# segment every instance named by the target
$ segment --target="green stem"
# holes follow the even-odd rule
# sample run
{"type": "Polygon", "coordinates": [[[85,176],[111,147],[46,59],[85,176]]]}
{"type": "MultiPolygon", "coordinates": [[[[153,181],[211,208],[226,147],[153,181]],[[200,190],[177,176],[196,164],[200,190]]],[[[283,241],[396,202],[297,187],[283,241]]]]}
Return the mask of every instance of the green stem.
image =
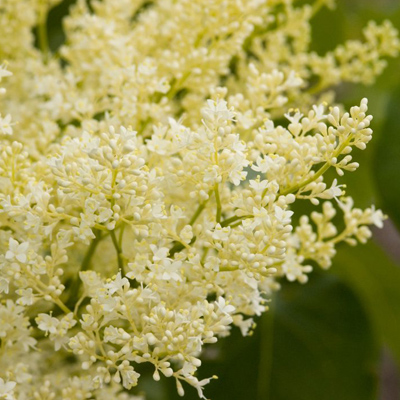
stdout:
{"type": "MultiPolygon", "coordinates": [[[[174,245],[173,245],[169,251],[169,257],[173,257],[174,254],[182,250],[186,247],[183,243],[176,241],[174,245]]],[[[196,240],[197,239],[195,235],[190,242],[189,245],[192,245],[196,240]]]]}
{"type": "Polygon", "coordinates": [[[213,190],[210,190],[208,193],[208,199],[201,203],[196,211],[192,217],[189,222],[189,225],[193,226],[193,225],[197,219],[201,214],[205,208],[211,195],[213,190]]]}
{"type": "MultiPolygon", "coordinates": [[[[333,165],[329,162],[326,162],[314,175],[307,179],[293,186],[286,189],[279,193],[281,195],[285,195],[296,192],[302,188],[315,181],[329,169],[333,165]]],[[[352,138],[351,134],[338,148],[333,155],[332,158],[337,158],[342,152],[349,144],[352,138]]],[[[265,189],[262,195],[264,197],[268,189],[265,189]]]]}
{"type": "Polygon", "coordinates": [[[207,203],[207,201],[206,201],[201,204],[200,205],[197,209],[192,217],[189,222],[189,225],[193,226],[193,225],[202,212],[204,210],[207,203]]]}
{"type": "Polygon", "coordinates": [[[236,227],[240,225],[241,225],[242,221],[239,221],[231,225],[228,225],[232,228],[236,227]]]}
{"type": "Polygon", "coordinates": [[[190,76],[192,72],[190,71],[191,72],[186,72],[182,77],[182,78],[172,84],[169,90],[166,94],[166,97],[171,100],[182,87],[182,86],[189,77],[190,76]]]}
{"type": "Polygon", "coordinates": [[[53,298],[53,302],[65,313],[68,314],[72,312],[62,301],[57,298],[53,298]]]}
{"type": "Polygon", "coordinates": [[[94,230],[95,237],[90,244],[89,248],[88,249],[82,262],[80,271],[85,271],[89,269],[91,260],[99,243],[102,239],[102,232],[100,231],[94,230]]]}
{"type": "Polygon", "coordinates": [[[122,246],[123,236],[126,224],[123,224],[120,230],[120,232],[118,242],[120,248],[122,248],[122,246]]]}
{"type": "Polygon", "coordinates": [[[80,306],[84,300],[87,295],[85,292],[84,292],[80,298],[76,303],[74,307],[74,313],[73,311],[74,316],[76,316],[78,312],[78,310],[80,306]]]}
{"type": "Polygon", "coordinates": [[[114,231],[111,231],[110,234],[111,238],[115,248],[117,255],[118,267],[120,271],[121,269],[122,274],[124,274],[124,269],[122,257],[122,252],[117,240],[116,236],[114,231]]]}
{"type": "MultiPolygon", "coordinates": [[[[85,255],[81,265],[80,271],[85,271],[90,269],[91,260],[94,254],[99,243],[102,239],[102,231],[94,230],[95,237],[90,244],[85,255]]],[[[82,282],[78,275],[73,281],[71,285],[71,289],[67,303],[68,307],[74,308],[78,299],[80,289],[82,282]]]]}
{"type": "Polygon", "coordinates": [[[220,223],[221,219],[221,215],[222,209],[220,197],[219,192],[218,184],[216,184],[214,189],[217,206],[216,215],[216,222],[219,223],[220,223]]]}
{"type": "Polygon", "coordinates": [[[342,241],[346,239],[349,235],[349,231],[346,227],[340,234],[333,238],[326,241],[325,243],[330,243],[337,244],[337,243],[342,241]]]}
{"type": "Polygon", "coordinates": [[[233,226],[229,224],[231,224],[235,222],[240,221],[243,219],[253,218],[255,216],[251,215],[246,215],[242,216],[234,216],[224,220],[224,221],[221,222],[221,227],[231,226],[233,226]]]}
{"type": "Polygon", "coordinates": [[[210,249],[209,247],[208,247],[204,249],[202,257],[201,256],[200,264],[203,265],[206,259],[208,253],[210,249]]]}
{"type": "MultiPolygon", "coordinates": [[[[205,208],[208,201],[208,199],[201,203],[193,215],[189,222],[189,225],[192,226],[201,214],[205,208]]],[[[171,257],[176,253],[180,251],[185,247],[182,243],[178,242],[175,242],[175,243],[171,248],[169,252],[169,256],[171,257]]],[[[196,240],[195,236],[189,244],[190,246],[196,240]]],[[[212,190],[208,193],[209,198],[211,196],[212,190]]]]}
{"type": "Polygon", "coordinates": [[[228,218],[221,222],[221,227],[225,227],[232,223],[237,221],[243,218],[244,217],[235,216],[228,218]]]}
{"type": "Polygon", "coordinates": [[[38,26],[38,35],[39,45],[40,49],[43,54],[43,58],[45,63],[47,63],[50,51],[49,42],[48,43],[47,21],[47,11],[46,7],[42,7],[40,11],[40,16],[38,26]]]}
{"type": "MultiPolygon", "coordinates": [[[[280,195],[285,195],[296,192],[300,189],[315,181],[316,180],[328,170],[331,166],[330,162],[326,162],[314,175],[306,180],[301,182],[298,184],[288,188],[280,193],[280,195]]],[[[263,192],[263,196],[267,193],[265,191],[265,194],[263,192]]]]}
{"type": "Polygon", "coordinates": [[[308,89],[307,88],[307,93],[310,95],[314,95],[324,90],[325,88],[326,90],[328,86],[327,86],[320,81],[320,82],[308,89]]]}

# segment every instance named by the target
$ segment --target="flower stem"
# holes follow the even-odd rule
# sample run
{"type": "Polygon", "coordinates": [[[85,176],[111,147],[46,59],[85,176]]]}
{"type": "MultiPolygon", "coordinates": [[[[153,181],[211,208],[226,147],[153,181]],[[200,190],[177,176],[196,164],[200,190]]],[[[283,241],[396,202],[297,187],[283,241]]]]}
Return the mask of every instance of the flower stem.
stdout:
{"type": "Polygon", "coordinates": [[[72,312],[61,300],[57,298],[53,298],[53,302],[65,313],[68,314],[72,312]]]}
{"type": "Polygon", "coordinates": [[[222,209],[220,197],[219,192],[218,184],[216,184],[214,189],[217,206],[216,215],[216,222],[219,223],[220,223],[221,219],[221,213],[222,209]]]}
{"type": "Polygon", "coordinates": [[[123,236],[126,225],[127,224],[123,224],[120,229],[120,232],[118,242],[120,248],[122,248],[123,236]]]}
{"type": "Polygon", "coordinates": [[[43,59],[45,64],[47,63],[50,51],[49,42],[48,43],[47,21],[47,8],[44,4],[44,6],[42,6],[40,11],[38,27],[37,26],[38,36],[39,46],[41,51],[43,54],[43,59]]]}
{"type": "Polygon", "coordinates": [[[94,231],[95,237],[92,241],[88,249],[82,262],[80,271],[85,271],[89,269],[91,260],[93,256],[98,245],[102,238],[102,232],[100,231],[96,231],[97,230],[94,231]]]}
{"type": "MultiPolygon", "coordinates": [[[[332,166],[331,162],[327,161],[316,173],[309,178],[293,186],[286,189],[279,193],[281,195],[285,195],[296,192],[301,189],[305,187],[309,184],[315,181],[322,175],[332,166]]],[[[332,157],[337,158],[348,145],[351,141],[352,136],[350,134],[346,139],[336,150],[332,157]]],[[[262,195],[265,196],[267,189],[265,189],[262,195]]]]}
{"type": "Polygon", "coordinates": [[[115,248],[117,255],[118,267],[120,271],[121,269],[122,274],[124,274],[124,267],[122,257],[122,251],[119,245],[114,231],[111,231],[110,234],[111,238],[115,248]]]}
{"type": "MultiPolygon", "coordinates": [[[[190,220],[189,223],[190,226],[194,226],[193,225],[197,219],[201,214],[205,208],[208,201],[208,199],[202,203],[200,204],[190,220]]],[[[176,253],[182,250],[182,249],[186,247],[180,242],[175,242],[173,246],[171,248],[169,252],[169,256],[171,257],[176,253]]],[[[189,245],[193,244],[196,238],[194,237],[190,243],[189,244],[189,245]]],[[[212,189],[208,194],[209,197],[212,193],[212,189]]]]}
{"type": "MultiPolygon", "coordinates": [[[[95,237],[90,244],[87,250],[81,265],[80,271],[85,271],[90,269],[91,260],[99,243],[102,239],[102,231],[94,230],[95,237]]],[[[71,285],[71,289],[67,303],[68,306],[72,308],[76,306],[76,303],[78,299],[80,289],[82,282],[78,274],[77,276],[71,285]]]]}
{"type": "Polygon", "coordinates": [[[235,222],[240,221],[243,219],[253,218],[255,216],[248,214],[250,215],[239,216],[235,216],[228,218],[221,222],[221,227],[222,227],[233,226],[229,224],[231,224],[235,222]]]}
{"type": "Polygon", "coordinates": [[[296,192],[300,189],[315,181],[316,180],[328,170],[331,166],[330,162],[326,162],[314,175],[306,180],[301,182],[298,184],[288,188],[280,193],[281,195],[285,195],[296,192]]]}
{"type": "Polygon", "coordinates": [[[190,220],[189,223],[190,226],[193,226],[194,223],[200,215],[204,209],[207,203],[207,201],[205,201],[199,206],[190,220]]]}

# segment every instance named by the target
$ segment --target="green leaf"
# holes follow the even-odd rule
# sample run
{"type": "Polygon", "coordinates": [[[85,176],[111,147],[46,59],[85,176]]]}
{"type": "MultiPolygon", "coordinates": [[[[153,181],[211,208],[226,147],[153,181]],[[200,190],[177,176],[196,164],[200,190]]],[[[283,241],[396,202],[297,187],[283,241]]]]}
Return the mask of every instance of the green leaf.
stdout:
{"type": "Polygon", "coordinates": [[[273,348],[270,383],[270,391],[259,396],[259,400],[263,399],[274,400],[337,400],[374,399],[377,385],[377,375],[375,369],[377,358],[377,347],[368,318],[363,308],[350,288],[335,277],[326,273],[314,273],[307,285],[294,284],[285,286],[276,300],[273,328],[273,348]]]}
{"type": "Polygon", "coordinates": [[[311,49],[321,55],[333,50],[338,44],[344,42],[346,38],[345,27],[343,23],[346,19],[346,9],[341,4],[334,10],[330,10],[324,7],[317,13],[311,21],[312,33],[311,49]],[[335,32],[334,36],[331,32],[335,32]]]}
{"type": "Polygon", "coordinates": [[[62,21],[69,12],[69,8],[77,1],[75,0],[63,0],[61,3],[51,9],[49,12],[47,20],[47,26],[48,36],[50,48],[53,52],[57,51],[60,46],[64,43],[65,39],[65,35],[63,30],[62,21]]]}
{"type": "Polygon", "coordinates": [[[383,133],[379,138],[376,149],[374,164],[374,174],[382,203],[381,205],[384,211],[388,213],[399,229],[400,227],[400,181],[399,177],[400,165],[400,120],[399,116],[400,104],[400,88],[394,93],[388,106],[386,123],[384,124],[383,133]]]}
{"type": "Polygon", "coordinates": [[[380,339],[388,345],[397,361],[400,366],[400,268],[390,260],[383,250],[373,243],[368,243],[368,246],[362,246],[342,248],[334,260],[334,265],[331,271],[349,283],[357,294],[367,311],[373,323],[374,329],[380,339]]]}

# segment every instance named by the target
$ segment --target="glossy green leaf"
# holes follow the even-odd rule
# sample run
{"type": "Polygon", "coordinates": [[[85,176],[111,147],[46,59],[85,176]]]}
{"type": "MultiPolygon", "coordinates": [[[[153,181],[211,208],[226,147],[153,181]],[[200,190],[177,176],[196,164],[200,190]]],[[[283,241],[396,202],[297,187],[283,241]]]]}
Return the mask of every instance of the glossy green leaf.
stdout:
{"type": "Polygon", "coordinates": [[[376,332],[384,343],[388,345],[397,361],[400,366],[400,268],[390,260],[383,250],[370,241],[367,246],[362,246],[341,248],[334,261],[332,272],[338,275],[343,279],[347,281],[355,291],[362,302],[370,317],[376,332]]]}
{"type": "Polygon", "coordinates": [[[376,154],[374,162],[374,173],[379,191],[384,211],[388,213],[399,229],[400,226],[400,135],[400,120],[399,116],[400,110],[400,88],[393,95],[387,109],[387,119],[385,124],[376,149],[376,154]]]}
{"type": "Polygon", "coordinates": [[[377,358],[376,344],[367,315],[350,288],[331,275],[315,273],[306,287],[301,285],[287,285],[277,299],[273,327],[273,348],[269,394],[265,393],[258,399],[279,400],[352,400],[361,399],[366,400],[375,398],[377,379],[375,367],[377,358]]]}

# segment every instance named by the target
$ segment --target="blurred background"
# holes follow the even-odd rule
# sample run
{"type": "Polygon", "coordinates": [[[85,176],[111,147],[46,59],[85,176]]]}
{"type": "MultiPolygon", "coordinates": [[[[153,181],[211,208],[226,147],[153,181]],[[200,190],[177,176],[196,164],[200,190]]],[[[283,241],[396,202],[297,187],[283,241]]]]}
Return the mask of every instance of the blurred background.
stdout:
{"type": "MultiPolygon", "coordinates": [[[[372,125],[374,136],[366,151],[356,153],[355,158],[362,166],[356,173],[348,173],[345,178],[357,207],[368,207],[372,202],[389,216],[383,229],[374,231],[374,238],[365,246],[350,247],[346,245],[340,247],[332,268],[328,271],[314,270],[306,286],[283,282],[281,291],[272,299],[269,312],[257,321],[257,326],[252,337],[244,338],[235,329],[231,337],[207,348],[203,356],[202,377],[217,375],[220,379],[211,382],[204,391],[209,399],[217,400],[400,400],[400,237],[399,233],[400,225],[400,58],[389,61],[387,69],[374,85],[368,87],[347,84],[337,88],[338,100],[348,107],[359,103],[362,97],[369,98],[369,110],[374,117],[372,125]]],[[[388,18],[400,30],[400,0],[338,0],[335,11],[323,9],[313,21],[313,50],[323,54],[348,39],[359,39],[363,28],[369,20],[383,21],[388,18]]],[[[174,380],[162,378],[157,384],[152,379],[152,370],[143,369],[141,383],[135,392],[145,391],[147,400],[178,400],[174,380]]],[[[74,1],[65,0],[50,12],[48,27],[52,49],[57,48],[64,40],[60,21],[74,1]]],[[[198,399],[196,391],[187,386],[185,399],[198,399]]]]}

